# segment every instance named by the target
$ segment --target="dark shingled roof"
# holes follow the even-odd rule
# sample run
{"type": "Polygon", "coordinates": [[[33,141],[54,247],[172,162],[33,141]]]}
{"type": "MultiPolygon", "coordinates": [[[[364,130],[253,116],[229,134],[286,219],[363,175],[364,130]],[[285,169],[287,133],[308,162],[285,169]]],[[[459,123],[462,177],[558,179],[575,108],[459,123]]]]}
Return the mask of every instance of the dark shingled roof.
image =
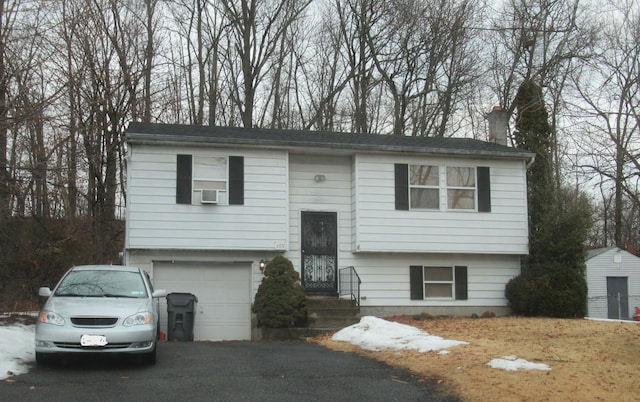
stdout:
{"type": "Polygon", "coordinates": [[[419,137],[329,132],[321,131],[242,128],[131,122],[126,132],[126,138],[129,143],[179,144],[184,145],[199,144],[247,146],[269,148],[303,148],[307,150],[311,148],[385,152],[401,152],[484,156],[523,159],[532,159],[534,154],[523,150],[483,141],[465,138],[419,137]]]}

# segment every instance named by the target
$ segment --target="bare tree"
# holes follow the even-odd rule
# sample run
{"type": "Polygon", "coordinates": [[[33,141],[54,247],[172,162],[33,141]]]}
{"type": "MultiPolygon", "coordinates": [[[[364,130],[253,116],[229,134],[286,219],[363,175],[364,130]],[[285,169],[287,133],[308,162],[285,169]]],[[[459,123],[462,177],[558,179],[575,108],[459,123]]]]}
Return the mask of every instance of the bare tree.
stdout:
{"type": "Polygon", "coordinates": [[[377,37],[368,36],[368,43],[375,66],[385,85],[393,105],[393,135],[425,135],[444,136],[449,128],[449,123],[467,86],[476,79],[475,64],[470,45],[472,20],[479,14],[470,1],[444,1],[430,2],[398,0],[388,1],[379,23],[380,27],[377,37]]]}
{"type": "MultiPolygon", "coordinates": [[[[87,215],[93,220],[92,233],[95,250],[94,261],[106,261],[112,253],[114,239],[118,238],[118,232],[113,232],[114,224],[121,215],[124,199],[124,148],[123,135],[126,124],[133,119],[144,119],[149,105],[144,99],[145,90],[144,81],[147,71],[148,32],[145,27],[145,9],[135,1],[118,2],[112,0],[108,2],[76,0],[59,0],[48,12],[58,38],[49,40],[51,54],[46,65],[59,84],[59,92],[64,91],[64,102],[49,106],[49,102],[43,103],[59,117],[44,126],[46,113],[30,122],[36,134],[44,127],[44,150],[49,166],[56,166],[58,171],[51,181],[59,183],[64,179],[68,182],[55,186],[55,193],[60,194],[66,205],[64,216],[87,215]]],[[[48,197],[54,193],[49,188],[48,197]]],[[[41,58],[48,55],[41,52],[41,58]]]]}
{"type": "Polygon", "coordinates": [[[349,85],[351,92],[351,110],[352,126],[350,130],[359,133],[370,133],[371,129],[373,116],[369,116],[375,84],[374,79],[374,63],[369,44],[378,33],[378,22],[383,14],[382,2],[370,0],[335,1],[335,8],[338,18],[341,35],[342,53],[348,69],[349,85]]]}
{"type": "Polygon", "coordinates": [[[240,113],[243,126],[249,128],[254,125],[254,109],[256,105],[256,94],[260,85],[265,79],[271,66],[270,60],[278,50],[282,37],[286,35],[290,26],[300,17],[311,1],[279,0],[228,0],[223,2],[225,14],[231,28],[230,44],[239,57],[241,65],[241,85],[235,85],[233,89],[233,99],[240,113]]]}
{"type": "Polygon", "coordinates": [[[295,108],[292,102],[296,70],[301,65],[300,58],[304,51],[298,48],[304,43],[302,38],[303,26],[296,19],[289,24],[281,36],[278,45],[270,61],[270,87],[264,98],[265,107],[263,109],[262,117],[259,118],[260,126],[268,126],[272,128],[293,128],[297,125],[294,118],[295,108]],[[266,122],[267,118],[271,121],[266,122]]]}
{"type": "Polygon", "coordinates": [[[207,2],[206,0],[198,0],[196,1],[182,1],[172,9],[176,20],[186,22],[177,24],[180,31],[181,38],[186,44],[184,51],[186,58],[186,62],[182,66],[185,73],[185,83],[187,87],[187,102],[189,114],[189,123],[199,125],[203,124],[204,110],[204,106],[206,98],[205,88],[206,82],[205,78],[207,59],[203,41],[204,33],[204,25],[207,2]]]}
{"type": "MultiPolygon", "coordinates": [[[[226,114],[230,114],[227,100],[230,96],[226,87],[233,79],[226,80],[222,75],[229,74],[227,70],[235,62],[231,52],[226,52],[225,47],[229,41],[228,37],[230,24],[225,18],[222,5],[204,0],[193,1],[181,0],[172,3],[168,6],[172,17],[171,27],[172,38],[171,55],[166,61],[172,70],[164,72],[171,77],[172,87],[166,95],[177,98],[174,101],[176,109],[185,108],[188,114],[187,122],[200,125],[206,123],[210,125],[223,124],[227,122],[226,114]]],[[[182,114],[178,109],[175,114],[182,114]]]]}
{"type": "Polygon", "coordinates": [[[592,54],[592,45],[594,41],[593,25],[588,19],[588,15],[577,0],[509,0],[501,11],[495,15],[491,28],[486,31],[491,53],[489,70],[493,76],[493,89],[501,106],[511,114],[515,108],[514,99],[520,83],[525,80],[532,80],[545,88],[551,87],[562,91],[565,73],[576,67],[571,64],[575,60],[587,60],[592,54]]]}
{"type": "Polygon", "coordinates": [[[146,44],[144,54],[144,68],[143,72],[144,80],[142,121],[147,122],[151,122],[152,96],[151,88],[152,76],[152,72],[154,63],[155,51],[155,35],[157,28],[157,23],[156,12],[158,0],[145,0],[145,22],[144,26],[146,34],[146,44]]]}
{"type": "Polygon", "coordinates": [[[7,49],[19,5],[18,1],[0,1],[0,219],[10,216],[11,212],[10,207],[10,170],[8,157],[9,121],[9,89],[11,73],[7,66],[7,49]]]}
{"type": "Polygon", "coordinates": [[[80,27],[80,23],[74,12],[74,8],[65,0],[60,4],[61,10],[61,21],[59,35],[64,42],[60,45],[64,47],[60,53],[64,55],[64,59],[61,63],[63,82],[67,82],[67,108],[66,108],[68,119],[68,137],[64,144],[66,157],[65,166],[67,169],[67,191],[64,195],[66,206],[66,216],[73,218],[78,212],[78,146],[77,101],[79,86],[76,77],[77,73],[74,69],[74,61],[76,57],[74,46],[74,41],[80,27]]]}
{"type": "Polygon", "coordinates": [[[639,15],[640,9],[635,2],[633,8],[628,4],[618,5],[611,3],[613,11],[607,19],[602,15],[603,23],[601,27],[604,36],[600,55],[587,67],[583,68],[583,74],[576,79],[581,97],[579,111],[583,117],[581,127],[585,134],[576,140],[576,144],[583,154],[590,155],[590,160],[583,163],[582,167],[588,171],[595,172],[605,179],[611,182],[614,189],[614,223],[615,231],[614,240],[617,246],[626,246],[628,242],[624,235],[626,225],[630,221],[624,217],[625,197],[630,201],[636,210],[640,207],[639,187],[640,167],[640,84],[640,20],[639,15]]]}
{"type": "Polygon", "coordinates": [[[351,127],[345,125],[339,110],[343,92],[353,77],[353,70],[348,69],[344,60],[340,56],[342,49],[341,40],[342,36],[341,23],[336,17],[331,6],[321,11],[320,20],[310,33],[309,52],[312,56],[300,57],[298,67],[300,72],[299,81],[295,84],[298,89],[296,93],[302,122],[304,128],[331,131],[347,130],[351,127]]]}

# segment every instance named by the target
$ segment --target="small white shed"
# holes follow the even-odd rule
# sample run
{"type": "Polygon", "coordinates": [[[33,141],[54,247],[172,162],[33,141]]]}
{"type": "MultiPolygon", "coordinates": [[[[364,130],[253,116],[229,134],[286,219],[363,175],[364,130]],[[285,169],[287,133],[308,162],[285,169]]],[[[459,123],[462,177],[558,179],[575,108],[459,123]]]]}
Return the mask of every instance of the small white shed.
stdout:
{"type": "Polygon", "coordinates": [[[592,318],[613,319],[620,319],[624,320],[633,319],[636,307],[640,307],[640,257],[617,247],[589,250],[586,263],[586,277],[588,288],[588,317],[592,318]]]}

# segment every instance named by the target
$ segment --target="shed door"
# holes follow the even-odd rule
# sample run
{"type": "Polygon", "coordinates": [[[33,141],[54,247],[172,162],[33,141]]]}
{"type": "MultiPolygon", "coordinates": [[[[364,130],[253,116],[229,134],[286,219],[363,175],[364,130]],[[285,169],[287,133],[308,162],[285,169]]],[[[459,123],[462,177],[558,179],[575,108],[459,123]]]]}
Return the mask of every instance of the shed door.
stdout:
{"type": "Polygon", "coordinates": [[[334,295],[337,293],[337,214],[321,212],[302,212],[302,283],[307,293],[326,294],[334,295]]]}
{"type": "Polygon", "coordinates": [[[608,319],[620,319],[624,320],[629,319],[628,296],[628,277],[607,277],[607,292],[608,314],[608,319]]]}

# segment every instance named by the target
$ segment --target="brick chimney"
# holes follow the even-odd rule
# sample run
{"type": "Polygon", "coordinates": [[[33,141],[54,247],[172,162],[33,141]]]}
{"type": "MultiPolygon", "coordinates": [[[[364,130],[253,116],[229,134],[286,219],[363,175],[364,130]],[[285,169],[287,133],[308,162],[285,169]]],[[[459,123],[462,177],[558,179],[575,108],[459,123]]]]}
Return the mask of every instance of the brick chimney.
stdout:
{"type": "Polygon", "coordinates": [[[489,122],[489,141],[498,144],[507,146],[508,120],[508,113],[499,106],[494,106],[492,111],[486,116],[489,122]]]}

